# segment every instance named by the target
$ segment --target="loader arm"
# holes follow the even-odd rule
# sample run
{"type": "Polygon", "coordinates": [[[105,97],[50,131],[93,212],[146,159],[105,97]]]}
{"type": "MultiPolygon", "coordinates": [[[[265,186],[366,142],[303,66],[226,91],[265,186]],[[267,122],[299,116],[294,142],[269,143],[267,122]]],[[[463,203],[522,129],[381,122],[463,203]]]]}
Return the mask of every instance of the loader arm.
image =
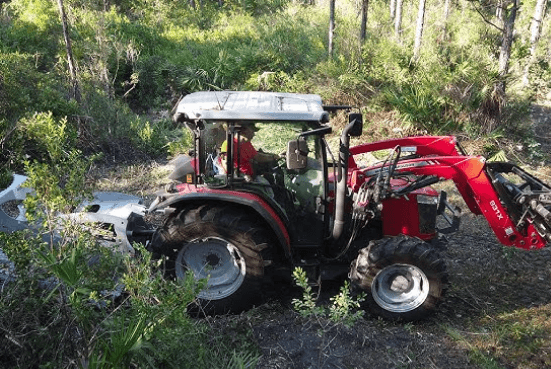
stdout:
{"type": "Polygon", "coordinates": [[[359,168],[353,156],[370,152],[388,149],[392,149],[397,146],[400,146],[402,150],[418,157],[429,156],[447,156],[464,155],[459,147],[457,140],[454,136],[420,136],[416,137],[409,137],[386,140],[358,145],[350,148],[349,169],[359,168]]]}
{"type": "MultiPolygon", "coordinates": [[[[541,248],[546,245],[547,241],[550,237],[551,212],[547,211],[544,205],[551,202],[551,191],[546,185],[531,176],[523,178],[529,184],[524,184],[519,187],[503,178],[500,172],[509,172],[518,167],[511,165],[501,167],[488,165],[483,157],[463,156],[434,156],[400,160],[391,175],[395,177],[411,175],[421,178],[434,177],[434,182],[445,180],[452,180],[472,213],[479,215],[484,215],[493,231],[503,245],[527,249],[541,248]],[[492,184],[492,177],[496,185],[492,184]],[[501,188],[500,192],[495,188],[501,188]]],[[[389,165],[362,169],[352,169],[349,178],[349,186],[354,189],[360,188],[361,184],[381,171],[389,171],[389,165]]],[[[402,190],[388,195],[397,197],[407,195],[402,190]]]]}

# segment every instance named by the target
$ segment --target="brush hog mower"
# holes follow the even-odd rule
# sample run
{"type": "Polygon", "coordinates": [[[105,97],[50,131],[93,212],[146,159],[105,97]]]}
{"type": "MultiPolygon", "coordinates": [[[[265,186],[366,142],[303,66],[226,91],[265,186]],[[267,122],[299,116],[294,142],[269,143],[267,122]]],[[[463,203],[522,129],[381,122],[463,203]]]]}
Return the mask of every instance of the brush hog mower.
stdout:
{"type": "MultiPolygon", "coordinates": [[[[59,215],[60,228],[63,220],[69,220],[82,224],[102,224],[111,231],[104,233],[99,241],[102,245],[110,247],[124,253],[133,253],[132,243],[142,241],[153,233],[149,225],[145,223],[143,217],[146,211],[142,199],[136,196],[113,192],[96,192],[91,200],[84,201],[77,207],[73,213],[59,215]]],[[[25,187],[26,176],[15,174],[12,178],[12,183],[5,189],[0,192],[0,231],[9,233],[29,228],[25,213],[25,209],[23,205],[26,195],[33,192],[32,188],[25,187]]]]}
{"type": "Polygon", "coordinates": [[[267,283],[283,272],[290,277],[293,267],[302,266],[313,283],[348,276],[355,286],[368,294],[367,308],[388,319],[417,320],[431,312],[443,297],[447,284],[446,264],[438,248],[439,233],[453,232],[459,227],[460,210],[446,202],[446,192],[435,190],[432,185],[445,180],[452,180],[472,213],[484,216],[501,244],[526,249],[536,249],[545,246],[551,236],[551,188],[516,165],[509,163],[487,163],[483,157],[466,155],[453,136],[426,136],[402,138],[351,146],[362,135],[362,116],[349,106],[324,106],[319,95],[265,92],[224,91],[191,93],[180,100],[175,110],[174,120],[187,126],[192,133],[194,146],[190,153],[174,160],[173,182],[160,192],[147,211],[164,215],[163,225],[152,231],[127,221],[125,234],[138,233],[147,239],[147,249],[162,261],[167,278],[181,279],[190,270],[197,279],[207,278],[207,287],[199,293],[199,307],[206,313],[238,312],[260,302],[267,283]],[[348,112],[348,121],[337,140],[333,137],[330,116],[339,111],[348,112]],[[444,219],[445,228],[437,229],[437,217],[444,219]]]}
{"type": "MultiPolygon", "coordinates": [[[[98,230],[97,234],[98,242],[104,246],[109,247],[116,251],[127,253],[135,253],[132,244],[136,242],[144,243],[153,234],[151,228],[143,219],[146,209],[139,197],[120,193],[106,192],[97,192],[90,201],[85,201],[76,209],[74,213],[59,215],[59,228],[63,227],[64,221],[71,221],[79,224],[91,231],[98,230]]],[[[12,178],[12,183],[6,188],[0,191],[0,232],[10,233],[26,229],[36,230],[27,222],[23,201],[27,195],[33,192],[32,188],[25,187],[26,176],[15,174],[12,178]]],[[[11,280],[16,275],[13,265],[2,250],[2,246],[0,243],[0,281],[11,280]]],[[[54,232],[53,237],[54,243],[59,241],[59,232],[54,232]]],[[[45,235],[43,239],[49,243],[51,235],[45,235]]]]}

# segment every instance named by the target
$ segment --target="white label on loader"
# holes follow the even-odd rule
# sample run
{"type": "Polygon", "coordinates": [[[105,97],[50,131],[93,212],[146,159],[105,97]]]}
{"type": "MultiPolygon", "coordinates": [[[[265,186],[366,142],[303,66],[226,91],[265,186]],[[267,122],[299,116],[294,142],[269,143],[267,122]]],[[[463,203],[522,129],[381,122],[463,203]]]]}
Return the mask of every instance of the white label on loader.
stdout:
{"type": "Polygon", "coordinates": [[[498,207],[495,201],[493,199],[490,203],[490,204],[496,215],[498,219],[499,220],[503,219],[503,216],[498,207]]]}
{"type": "Polygon", "coordinates": [[[415,154],[417,151],[417,147],[415,146],[405,146],[400,148],[403,153],[415,154]]]}

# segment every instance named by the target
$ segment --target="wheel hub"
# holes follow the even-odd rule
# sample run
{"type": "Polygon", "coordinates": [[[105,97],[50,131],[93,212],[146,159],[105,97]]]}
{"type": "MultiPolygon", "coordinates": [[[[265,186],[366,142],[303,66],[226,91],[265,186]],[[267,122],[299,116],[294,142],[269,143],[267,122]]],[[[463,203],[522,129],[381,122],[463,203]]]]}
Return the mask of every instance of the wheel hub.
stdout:
{"type": "Polygon", "coordinates": [[[178,279],[184,279],[187,271],[192,271],[196,280],[207,279],[207,287],[197,295],[197,297],[208,300],[216,300],[224,298],[231,295],[240,287],[244,280],[246,272],[246,268],[245,261],[237,247],[228,241],[217,237],[209,237],[202,239],[194,240],[184,245],[178,253],[176,260],[175,271],[178,279]]]}
{"type": "Polygon", "coordinates": [[[399,313],[409,312],[417,308],[423,304],[428,296],[429,292],[429,283],[427,277],[421,269],[413,265],[403,264],[393,264],[379,271],[372,283],[372,295],[376,303],[387,311],[399,313]]]}
{"type": "Polygon", "coordinates": [[[210,254],[206,257],[205,264],[206,266],[207,264],[214,268],[216,268],[219,264],[221,259],[218,255],[214,254],[210,254]]]}

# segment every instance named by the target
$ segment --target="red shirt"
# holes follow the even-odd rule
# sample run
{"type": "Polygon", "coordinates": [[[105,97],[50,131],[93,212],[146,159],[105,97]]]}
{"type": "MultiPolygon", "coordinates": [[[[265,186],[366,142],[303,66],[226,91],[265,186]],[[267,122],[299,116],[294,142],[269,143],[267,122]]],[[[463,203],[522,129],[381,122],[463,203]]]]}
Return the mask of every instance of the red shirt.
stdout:
{"type": "MultiPolygon", "coordinates": [[[[253,146],[250,141],[241,141],[239,145],[239,167],[238,164],[238,158],[237,151],[238,143],[237,139],[234,139],[233,148],[233,155],[234,167],[238,167],[240,172],[246,175],[254,175],[254,172],[252,164],[252,159],[256,156],[257,152],[253,146]]],[[[227,152],[227,143],[225,140],[221,147],[221,152],[227,152]]]]}

